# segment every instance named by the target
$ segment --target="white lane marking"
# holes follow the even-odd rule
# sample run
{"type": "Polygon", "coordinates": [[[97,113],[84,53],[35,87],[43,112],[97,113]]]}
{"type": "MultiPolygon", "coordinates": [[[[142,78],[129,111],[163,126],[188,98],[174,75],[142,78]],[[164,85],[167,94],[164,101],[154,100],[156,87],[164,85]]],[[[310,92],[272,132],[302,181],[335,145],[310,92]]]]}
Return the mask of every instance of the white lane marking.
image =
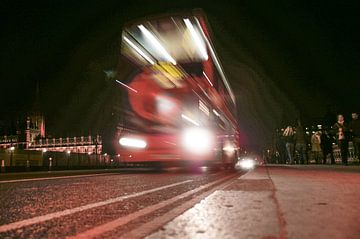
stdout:
{"type": "Polygon", "coordinates": [[[250,175],[251,170],[248,171],[244,174],[239,177],[238,179],[242,179],[248,175],[249,173],[250,175]]]}
{"type": "Polygon", "coordinates": [[[255,168],[255,169],[247,171],[244,175],[240,176],[239,179],[246,180],[256,180],[265,179],[269,179],[269,176],[266,170],[264,170],[264,171],[258,168],[255,168]]]}
{"type": "Polygon", "coordinates": [[[108,175],[119,174],[117,173],[99,173],[95,174],[87,174],[79,175],[61,176],[48,177],[36,178],[24,179],[8,180],[0,181],[0,184],[11,183],[21,182],[36,181],[48,180],[61,179],[73,178],[84,177],[89,177],[103,175],[108,175]]]}
{"type": "Polygon", "coordinates": [[[134,220],[140,217],[151,213],[157,210],[172,204],[179,200],[190,196],[202,190],[204,190],[210,187],[223,181],[225,181],[234,176],[230,175],[215,181],[186,192],[184,193],[159,203],[145,208],[128,215],[121,217],[107,223],[98,226],[78,234],[71,237],[66,237],[73,239],[83,239],[81,238],[88,239],[93,238],[100,235],[113,230],[134,220]]]}
{"type": "Polygon", "coordinates": [[[165,189],[194,181],[192,180],[188,180],[164,186],[155,188],[148,190],[128,195],[124,196],[121,196],[103,201],[98,202],[85,205],[74,208],[56,212],[28,219],[7,224],[0,226],[0,233],[8,231],[35,224],[61,217],[79,212],[106,205],[122,201],[128,199],[140,196],[147,194],[165,189]]]}

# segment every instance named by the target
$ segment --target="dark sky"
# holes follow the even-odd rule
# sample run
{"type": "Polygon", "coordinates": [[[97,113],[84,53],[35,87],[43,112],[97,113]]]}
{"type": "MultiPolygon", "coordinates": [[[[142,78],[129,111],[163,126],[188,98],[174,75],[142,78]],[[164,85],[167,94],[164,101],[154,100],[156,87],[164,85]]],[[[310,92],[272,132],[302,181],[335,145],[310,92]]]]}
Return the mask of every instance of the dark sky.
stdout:
{"type": "Polygon", "coordinates": [[[122,25],[127,21],[148,15],[190,9],[197,7],[203,9],[207,15],[213,32],[215,46],[231,84],[237,96],[240,126],[247,138],[249,144],[262,144],[270,138],[273,129],[293,120],[299,115],[308,123],[320,120],[329,109],[333,112],[344,112],[347,116],[352,110],[360,111],[360,86],[359,82],[360,70],[359,4],[355,1],[240,1],[236,4],[229,1],[133,1],[127,3],[121,1],[25,1],[21,3],[14,1],[2,1],[0,9],[0,28],[2,32],[0,39],[0,68],[1,90],[0,127],[4,128],[9,119],[14,119],[28,110],[33,104],[35,97],[36,81],[40,84],[41,109],[45,113],[48,132],[56,136],[63,136],[84,133],[97,133],[112,125],[116,120],[121,94],[112,82],[106,81],[103,70],[114,69],[119,71],[119,77],[124,79],[132,73],[132,67],[119,57],[119,44],[122,25]]]}

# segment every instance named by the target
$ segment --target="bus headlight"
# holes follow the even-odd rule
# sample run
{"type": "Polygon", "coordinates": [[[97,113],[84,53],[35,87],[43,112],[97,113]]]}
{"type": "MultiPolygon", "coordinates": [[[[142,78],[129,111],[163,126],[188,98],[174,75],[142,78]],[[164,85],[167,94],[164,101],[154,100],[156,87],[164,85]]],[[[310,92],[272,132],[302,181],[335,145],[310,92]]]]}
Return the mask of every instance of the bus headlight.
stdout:
{"type": "Polygon", "coordinates": [[[132,138],[128,137],[123,137],[119,139],[119,144],[126,147],[141,148],[145,148],[147,145],[146,141],[139,139],[132,138]]]}
{"type": "Polygon", "coordinates": [[[197,154],[203,154],[211,151],[213,144],[213,135],[209,130],[201,128],[192,128],[185,130],[185,131],[182,136],[182,144],[186,150],[192,153],[197,154]]]}

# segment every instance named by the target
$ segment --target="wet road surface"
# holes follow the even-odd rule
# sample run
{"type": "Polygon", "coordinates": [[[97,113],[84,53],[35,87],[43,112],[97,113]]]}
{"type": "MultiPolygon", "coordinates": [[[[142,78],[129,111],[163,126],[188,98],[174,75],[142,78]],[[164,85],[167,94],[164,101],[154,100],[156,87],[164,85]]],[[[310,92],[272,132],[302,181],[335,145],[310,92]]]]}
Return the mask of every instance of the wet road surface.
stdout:
{"type": "Polygon", "coordinates": [[[3,174],[0,178],[0,238],[146,238],[150,239],[167,238],[296,238],[359,238],[360,188],[360,167],[305,165],[292,166],[286,165],[260,166],[248,172],[234,171],[202,171],[190,172],[177,169],[170,169],[161,172],[148,170],[116,170],[84,172],[80,175],[73,173],[38,174],[32,178],[27,174],[12,175],[12,179],[6,180],[3,174]],[[19,179],[23,176],[29,179],[19,179]]]}
{"type": "MultiPolygon", "coordinates": [[[[25,180],[20,177],[7,179],[1,178],[0,183],[0,238],[65,238],[69,237],[80,238],[116,238],[130,232],[153,220],[165,216],[169,220],[177,216],[217,189],[223,187],[244,173],[227,171],[211,172],[201,171],[191,172],[175,169],[169,169],[164,171],[132,170],[115,170],[104,172],[88,172],[82,175],[53,175],[39,174],[35,177],[29,178],[25,173],[25,180]],[[168,213],[175,208],[179,208],[177,212],[168,213]]],[[[153,230],[161,225],[152,225],[153,230]]],[[[144,233],[149,233],[145,230],[140,230],[144,233]]]]}

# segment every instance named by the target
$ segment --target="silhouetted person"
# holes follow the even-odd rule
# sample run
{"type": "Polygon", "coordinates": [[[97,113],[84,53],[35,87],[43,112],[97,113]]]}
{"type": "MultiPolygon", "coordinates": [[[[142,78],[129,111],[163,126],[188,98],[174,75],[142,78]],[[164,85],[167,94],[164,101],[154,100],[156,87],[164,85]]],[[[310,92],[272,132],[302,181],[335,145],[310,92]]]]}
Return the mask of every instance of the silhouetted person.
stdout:
{"type": "Polygon", "coordinates": [[[294,137],[295,141],[295,150],[300,158],[300,162],[297,163],[305,164],[303,163],[308,163],[307,154],[307,145],[305,133],[300,120],[298,118],[297,123],[296,132],[294,137]]]}
{"type": "Polygon", "coordinates": [[[275,142],[276,148],[277,155],[276,153],[277,164],[278,163],[286,163],[286,151],[285,142],[283,138],[282,133],[281,131],[277,131],[276,140],[276,144],[275,142]]]}
{"type": "Polygon", "coordinates": [[[348,148],[349,132],[348,127],[345,122],[344,119],[343,115],[339,114],[337,118],[337,122],[333,125],[333,131],[337,141],[338,145],[338,146],[340,149],[341,155],[341,159],[343,164],[346,165],[348,164],[348,148]]]}
{"type": "Polygon", "coordinates": [[[353,114],[352,112],[352,120],[349,124],[349,129],[352,136],[352,140],[354,148],[355,154],[357,157],[360,164],[360,119],[358,118],[358,114],[354,112],[353,114]]]}
{"type": "Polygon", "coordinates": [[[311,138],[311,145],[313,156],[315,160],[316,164],[320,163],[321,155],[322,152],[321,147],[321,133],[322,132],[318,131],[314,133],[311,138]]]}
{"type": "Polygon", "coordinates": [[[331,164],[335,164],[335,160],[333,152],[332,143],[333,145],[333,139],[330,134],[329,134],[327,130],[323,130],[321,136],[321,147],[323,154],[323,164],[327,163],[326,162],[327,157],[330,153],[331,163],[331,164]]]}
{"type": "Polygon", "coordinates": [[[292,126],[288,126],[284,131],[283,134],[283,138],[285,142],[286,151],[287,155],[287,157],[289,164],[294,164],[294,131],[292,126]]]}

